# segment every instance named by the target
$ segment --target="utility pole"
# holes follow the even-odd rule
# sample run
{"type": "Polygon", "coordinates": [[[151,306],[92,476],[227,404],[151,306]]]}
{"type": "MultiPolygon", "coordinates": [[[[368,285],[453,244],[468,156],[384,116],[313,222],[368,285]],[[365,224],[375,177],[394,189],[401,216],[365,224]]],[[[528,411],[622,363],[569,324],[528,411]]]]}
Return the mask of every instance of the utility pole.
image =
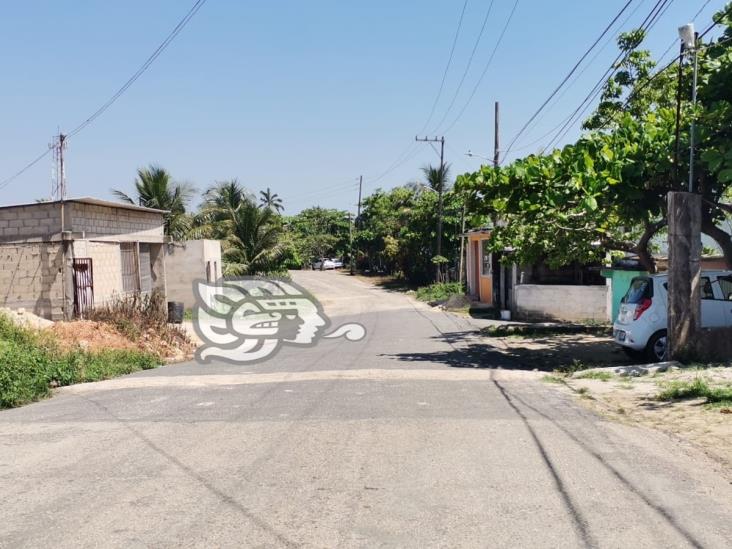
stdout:
{"type": "MultiPolygon", "coordinates": [[[[436,255],[441,257],[442,247],[443,208],[443,194],[445,181],[444,166],[444,148],[445,140],[444,136],[431,138],[426,137],[422,138],[416,136],[414,140],[419,142],[434,143],[439,142],[441,146],[440,151],[440,167],[439,169],[440,183],[438,191],[438,209],[437,232],[436,255]]],[[[437,262],[436,269],[436,282],[441,282],[441,264],[437,262]]]]}
{"type": "Polygon", "coordinates": [[[680,50],[677,85],[676,110],[675,144],[674,161],[674,172],[675,176],[674,180],[674,184],[679,184],[680,164],[680,122],[681,114],[682,92],[683,64],[685,49],[685,45],[682,39],[681,43],[680,50]]]}
{"type": "MultiPolygon", "coordinates": [[[[363,176],[361,175],[359,178],[359,189],[358,193],[357,214],[353,224],[357,230],[357,225],[360,218],[361,213],[362,191],[363,176]]],[[[351,254],[350,267],[350,275],[354,276],[355,272],[355,258],[353,244],[353,225],[350,230],[351,231],[350,242],[350,250],[351,254]]],[[[349,212],[349,222],[350,220],[350,214],[349,212]]]]}
{"type": "Polygon", "coordinates": [[[62,300],[63,304],[62,309],[65,321],[71,319],[73,306],[69,301],[69,296],[73,294],[73,287],[67,288],[67,284],[71,285],[72,277],[67,274],[67,270],[71,270],[71,265],[67,265],[67,252],[68,244],[65,238],[65,199],[66,195],[65,164],[64,154],[66,146],[66,135],[59,132],[58,136],[55,137],[52,145],[54,157],[54,166],[55,176],[52,186],[51,200],[59,201],[60,219],[60,243],[63,266],[60,273],[61,277],[62,295],[62,300]]]}
{"type": "Polygon", "coordinates": [[[499,145],[499,103],[498,101],[495,102],[494,119],[494,166],[496,169],[499,165],[500,156],[499,145]]]}

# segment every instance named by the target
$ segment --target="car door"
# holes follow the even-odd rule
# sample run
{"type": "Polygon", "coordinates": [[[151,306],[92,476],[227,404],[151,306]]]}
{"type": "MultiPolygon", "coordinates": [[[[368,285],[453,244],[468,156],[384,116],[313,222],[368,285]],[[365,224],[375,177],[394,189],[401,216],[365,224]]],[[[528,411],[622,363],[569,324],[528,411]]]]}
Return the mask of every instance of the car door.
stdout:
{"type": "Polygon", "coordinates": [[[702,327],[707,328],[723,327],[728,324],[727,313],[730,303],[722,299],[722,293],[718,286],[717,281],[715,276],[702,276],[701,281],[701,311],[702,315],[701,322],[702,327]]]}

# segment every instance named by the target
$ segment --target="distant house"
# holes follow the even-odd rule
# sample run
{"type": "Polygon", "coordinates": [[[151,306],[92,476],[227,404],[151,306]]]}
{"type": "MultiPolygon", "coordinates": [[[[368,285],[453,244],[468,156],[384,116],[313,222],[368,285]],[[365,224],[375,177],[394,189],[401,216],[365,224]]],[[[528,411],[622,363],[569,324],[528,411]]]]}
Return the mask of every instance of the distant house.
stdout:
{"type": "Polygon", "coordinates": [[[186,309],[192,308],[195,303],[193,288],[194,283],[198,281],[216,282],[222,278],[222,259],[221,246],[219,240],[202,239],[171,243],[166,246],[167,295],[169,300],[183,303],[186,309]]]}
{"type": "Polygon", "coordinates": [[[574,264],[553,270],[544,265],[518,265],[511,260],[512,250],[508,249],[494,254],[490,250],[491,227],[471,229],[464,235],[467,240],[466,266],[468,293],[476,301],[505,310],[511,310],[513,318],[529,320],[583,321],[587,320],[604,321],[609,320],[612,306],[608,284],[600,271],[600,265],[588,265],[574,264]]]}
{"type": "Polygon", "coordinates": [[[81,315],[87,310],[123,295],[135,292],[166,291],[164,211],[122,203],[89,198],[71,199],[0,207],[0,306],[26,309],[40,316],[55,320],[81,315]]]}

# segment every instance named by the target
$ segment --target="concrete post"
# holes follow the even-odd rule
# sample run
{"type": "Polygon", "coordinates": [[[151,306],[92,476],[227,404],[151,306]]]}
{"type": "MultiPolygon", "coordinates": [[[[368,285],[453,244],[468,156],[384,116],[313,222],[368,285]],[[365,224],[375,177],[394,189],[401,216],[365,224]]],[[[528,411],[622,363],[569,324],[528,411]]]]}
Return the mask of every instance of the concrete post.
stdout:
{"type": "Polygon", "coordinates": [[[669,223],[668,228],[669,260],[668,289],[668,356],[673,359],[682,358],[694,345],[696,333],[700,329],[701,314],[700,284],[701,270],[700,264],[701,250],[701,195],[684,192],[669,192],[668,197],[669,223]]]}

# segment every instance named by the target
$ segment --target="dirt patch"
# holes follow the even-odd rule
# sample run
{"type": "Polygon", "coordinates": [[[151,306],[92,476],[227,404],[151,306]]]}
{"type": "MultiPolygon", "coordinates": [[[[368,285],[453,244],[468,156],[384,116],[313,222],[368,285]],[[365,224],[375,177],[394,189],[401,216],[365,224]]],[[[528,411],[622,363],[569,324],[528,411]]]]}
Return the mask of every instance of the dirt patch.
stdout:
{"type": "Polygon", "coordinates": [[[79,320],[68,322],[58,322],[43,330],[54,338],[62,349],[69,350],[79,347],[93,351],[98,351],[111,349],[124,350],[141,350],[155,354],[168,361],[179,361],[191,357],[195,349],[194,344],[186,340],[184,333],[177,341],[169,341],[162,338],[153,329],[142,332],[137,340],[133,341],[121,333],[111,324],[95,321],[79,320]]]}
{"type": "Polygon", "coordinates": [[[706,398],[694,398],[663,401],[657,397],[662,391],[675,383],[691,382],[700,377],[711,387],[723,387],[732,386],[732,366],[699,369],[684,369],[635,378],[623,378],[613,375],[598,379],[574,379],[549,375],[547,381],[557,381],[556,386],[574,393],[584,405],[612,419],[626,423],[646,426],[666,432],[701,449],[724,466],[727,476],[732,479],[732,407],[707,404],[706,398]]]}

